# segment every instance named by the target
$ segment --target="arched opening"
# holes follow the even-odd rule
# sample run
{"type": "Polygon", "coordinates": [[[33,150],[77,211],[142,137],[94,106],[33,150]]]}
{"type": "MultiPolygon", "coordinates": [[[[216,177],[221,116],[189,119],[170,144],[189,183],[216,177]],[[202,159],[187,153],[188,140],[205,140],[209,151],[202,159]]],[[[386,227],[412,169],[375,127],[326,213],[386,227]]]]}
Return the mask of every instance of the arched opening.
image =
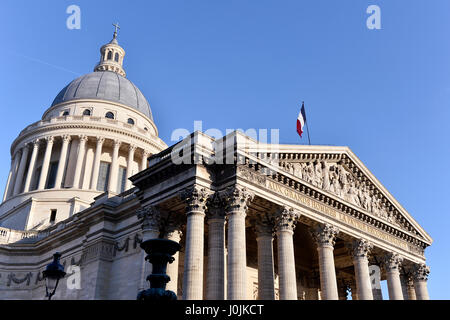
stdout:
{"type": "Polygon", "coordinates": [[[111,112],[107,112],[105,116],[106,118],[110,119],[114,119],[115,117],[113,113],[111,112]]]}
{"type": "Polygon", "coordinates": [[[107,56],[107,60],[111,60],[112,58],[112,51],[109,51],[107,56]]]}
{"type": "Polygon", "coordinates": [[[118,62],[119,62],[119,54],[117,53],[115,53],[115,61],[118,62]]]}
{"type": "Polygon", "coordinates": [[[131,118],[130,117],[127,121],[128,124],[133,125],[135,124],[135,121],[131,118]]]}
{"type": "Polygon", "coordinates": [[[86,108],[83,112],[83,115],[86,116],[90,116],[91,114],[91,110],[87,109],[86,108]]]}

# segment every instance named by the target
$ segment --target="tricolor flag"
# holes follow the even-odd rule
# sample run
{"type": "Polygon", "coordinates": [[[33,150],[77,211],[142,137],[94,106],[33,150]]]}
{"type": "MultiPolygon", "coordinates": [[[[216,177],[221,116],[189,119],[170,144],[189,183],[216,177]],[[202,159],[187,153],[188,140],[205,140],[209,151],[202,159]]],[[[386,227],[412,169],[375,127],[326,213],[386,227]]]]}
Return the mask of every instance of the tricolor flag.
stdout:
{"type": "Polygon", "coordinates": [[[297,131],[300,136],[301,138],[302,136],[303,130],[306,123],[306,115],[305,111],[304,102],[302,104],[301,110],[298,116],[297,121],[297,131]]]}

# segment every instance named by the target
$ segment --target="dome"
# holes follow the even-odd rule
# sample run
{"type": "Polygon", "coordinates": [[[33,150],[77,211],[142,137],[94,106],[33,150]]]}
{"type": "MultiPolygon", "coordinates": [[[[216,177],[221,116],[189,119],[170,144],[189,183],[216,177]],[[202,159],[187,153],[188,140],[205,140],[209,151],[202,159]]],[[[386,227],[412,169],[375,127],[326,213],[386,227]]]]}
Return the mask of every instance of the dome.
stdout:
{"type": "Polygon", "coordinates": [[[151,110],[148,102],[139,89],[128,79],[112,71],[96,71],[80,77],[74,80],[61,90],[54,100],[52,106],[69,101],[81,99],[97,99],[120,103],[133,108],[144,114],[153,121],[151,110]]]}

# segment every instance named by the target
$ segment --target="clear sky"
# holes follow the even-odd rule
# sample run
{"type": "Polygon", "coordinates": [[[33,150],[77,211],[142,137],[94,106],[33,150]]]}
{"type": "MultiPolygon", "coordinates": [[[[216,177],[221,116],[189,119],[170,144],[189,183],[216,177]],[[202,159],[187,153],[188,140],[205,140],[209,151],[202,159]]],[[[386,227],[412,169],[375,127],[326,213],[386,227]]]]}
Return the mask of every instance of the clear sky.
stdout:
{"type": "Polygon", "coordinates": [[[35,1],[1,0],[0,5],[0,59],[1,63],[0,94],[1,99],[0,184],[4,188],[10,165],[10,145],[24,127],[40,119],[59,91],[77,76],[91,72],[99,58],[99,47],[111,39],[113,30],[111,23],[118,21],[121,26],[119,41],[126,51],[125,68],[127,75],[141,90],[148,99],[162,139],[169,145],[173,130],[183,127],[193,132],[194,120],[203,120],[203,129],[280,129],[280,143],[303,144],[307,141],[298,137],[295,127],[300,101],[305,100],[312,144],[348,145],[379,180],[433,238],[435,243],[426,250],[427,263],[431,266],[429,290],[432,299],[449,299],[449,268],[450,220],[448,207],[450,176],[449,164],[450,150],[448,127],[450,116],[450,0],[398,0],[392,1],[366,0],[283,0],[275,1],[259,0],[79,1],[35,1]],[[73,3],[81,8],[81,30],[68,30],[66,8],[73,3]],[[366,26],[368,5],[378,5],[381,10],[381,30],[369,30],[366,26]]]}

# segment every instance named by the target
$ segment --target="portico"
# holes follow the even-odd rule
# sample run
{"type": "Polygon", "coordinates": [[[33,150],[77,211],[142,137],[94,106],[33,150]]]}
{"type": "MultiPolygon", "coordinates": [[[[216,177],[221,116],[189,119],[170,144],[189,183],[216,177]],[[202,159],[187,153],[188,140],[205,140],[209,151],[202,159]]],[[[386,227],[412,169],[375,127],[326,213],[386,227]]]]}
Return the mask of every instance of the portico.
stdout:
{"type": "MultiPolygon", "coordinates": [[[[425,265],[424,250],[432,240],[347,148],[327,147],[277,146],[278,166],[264,159],[271,156],[268,146],[260,144],[237,132],[215,141],[202,133],[192,134],[190,141],[178,144],[159,154],[150,157],[150,168],[130,178],[139,189],[137,194],[144,210],[158,210],[163,215],[177,216],[186,222],[180,224],[185,236],[179,239],[185,248],[183,270],[174,271],[183,283],[178,289],[184,299],[281,299],[285,300],[316,299],[334,300],[347,298],[347,291],[351,290],[353,299],[367,300],[380,299],[369,272],[369,266],[378,265],[381,279],[387,279],[390,299],[424,299],[428,299],[426,281],[429,270],[425,265]],[[223,150],[224,145],[233,146],[218,159],[214,150],[223,150]],[[173,159],[182,151],[184,163],[175,165],[173,159]],[[408,280],[408,287],[401,281],[405,276],[408,280]],[[234,163],[225,163],[231,155],[234,163]],[[256,281],[250,280],[256,274],[256,281]],[[409,294],[403,295],[405,288],[409,294]]],[[[158,228],[165,229],[163,219],[158,228]]]]}

